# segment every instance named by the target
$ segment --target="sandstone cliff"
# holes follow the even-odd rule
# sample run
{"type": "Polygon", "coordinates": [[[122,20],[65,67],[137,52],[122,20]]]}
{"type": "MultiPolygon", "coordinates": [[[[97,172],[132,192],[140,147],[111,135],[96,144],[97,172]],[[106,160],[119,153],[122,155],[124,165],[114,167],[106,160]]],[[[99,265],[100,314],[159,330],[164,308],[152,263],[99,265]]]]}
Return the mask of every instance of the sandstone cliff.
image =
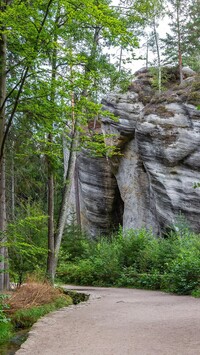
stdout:
{"type": "Polygon", "coordinates": [[[194,183],[200,181],[200,111],[196,109],[200,101],[200,77],[189,72],[185,71],[185,79],[182,85],[178,84],[176,71],[168,70],[168,76],[167,89],[159,96],[152,85],[152,75],[145,69],[136,73],[136,80],[131,84],[128,92],[124,94],[116,93],[109,94],[103,101],[103,109],[112,112],[119,120],[115,122],[102,114],[101,127],[103,133],[113,134],[112,138],[106,139],[106,143],[113,144],[119,147],[121,155],[110,158],[93,158],[82,151],[78,159],[82,225],[87,232],[94,236],[100,233],[107,233],[109,229],[122,224],[124,228],[138,228],[143,227],[152,228],[157,234],[176,223],[177,217],[180,213],[185,216],[188,224],[194,231],[200,231],[200,188],[193,189],[194,183]]]}

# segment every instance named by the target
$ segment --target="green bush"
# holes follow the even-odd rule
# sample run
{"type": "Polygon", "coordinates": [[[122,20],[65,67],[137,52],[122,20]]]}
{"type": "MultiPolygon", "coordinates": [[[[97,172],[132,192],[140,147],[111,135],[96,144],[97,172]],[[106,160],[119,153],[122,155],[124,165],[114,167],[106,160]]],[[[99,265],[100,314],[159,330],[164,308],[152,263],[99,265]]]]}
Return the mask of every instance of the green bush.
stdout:
{"type": "Polygon", "coordinates": [[[62,243],[61,252],[62,256],[62,260],[73,262],[78,261],[76,260],[87,258],[90,254],[90,250],[92,246],[91,240],[83,233],[81,232],[79,227],[73,224],[66,228],[62,243]]]}
{"type": "Polygon", "coordinates": [[[138,272],[136,271],[134,267],[130,266],[129,267],[125,267],[123,268],[117,281],[117,286],[120,287],[137,287],[139,276],[138,272]]]}
{"type": "Polygon", "coordinates": [[[182,222],[181,227],[177,228],[178,232],[171,232],[163,238],[157,238],[150,232],[144,229],[138,230],[130,230],[124,232],[120,229],[117,235],[113,235],[109,238],[101,238],[96,241],[90,241],[87,239],[87,252],[80,251],[79,247],[73,255],[73,260],[61,260],[58,270],[58,275],[61,281],[76,284],[102,286],[112,286],[131,287],[151,289],[161,289],[180,294],[198,294],[200,287],[200,237],[190,232],[182,222]]]}
{"type": "Polygon", "coordinates": [[[75,263],[66,263],[64,266],[63,264],[58,268],[57,277],[58,275],[60,281],[66,283],[78,284],[85,285],[92,285],[94,280],[94,272],[93,265],[91,261],[92,260],[83,260],[85,259],[78,261],[75,263]]]}
{"type": "Polygon", "coordinates": [[[10,320],[6,315],[5,311],[8,307],[6,300],[9,296],[4,294],[0,294],[0,344],[2,344],[5,342],[11,337],[12,333],[12,326],[10,320]]]}
{"type": "MultiPolygon", "coordinates": [[[[135,230],[131,229],[124,232],[119,240],[122,245],[123,261],[123,265],[127,267],[131,266],[138,270],[140,269],[141,256],[150,240],[153,238],[152,234],[144,229],[139,230],[135,230]]],[[[119,231],[120,235],[121,235],[122,231],[119,231]]]]}
{"type": "Polygon", "coordinates": [[[162,287],[168,291],[179,294],[190,294],[200,286],[200,259],[190,255],[181,255],[176,259],[174,260],[170,267],[169,272],[164,275],[162,287]]]}
{"type": "Polygon", "coordinates": [[[196,288],[198,289],[192,291],[192,296],[198,298],[200,298],[200,288],[196,288]]]}

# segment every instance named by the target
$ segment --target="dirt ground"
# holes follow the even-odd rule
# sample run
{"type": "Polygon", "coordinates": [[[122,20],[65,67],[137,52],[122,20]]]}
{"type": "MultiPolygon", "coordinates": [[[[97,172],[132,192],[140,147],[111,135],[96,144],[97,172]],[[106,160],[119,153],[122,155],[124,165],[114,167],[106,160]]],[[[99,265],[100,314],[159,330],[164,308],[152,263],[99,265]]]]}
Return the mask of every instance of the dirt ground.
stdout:
{"type": "Polygon", "coordinates": [[[50,314],[39,321],[34,325],[27,340],[16,354],[19,355],[56,355],[200,355],[200,299],[196,299],[188,296],[181,296],[171,295],[161,292],[129,289],[72,287],[69,286],[70,289],[76,289],[91,295],[89,301],[76,306],[72,306],[50,314]]]}

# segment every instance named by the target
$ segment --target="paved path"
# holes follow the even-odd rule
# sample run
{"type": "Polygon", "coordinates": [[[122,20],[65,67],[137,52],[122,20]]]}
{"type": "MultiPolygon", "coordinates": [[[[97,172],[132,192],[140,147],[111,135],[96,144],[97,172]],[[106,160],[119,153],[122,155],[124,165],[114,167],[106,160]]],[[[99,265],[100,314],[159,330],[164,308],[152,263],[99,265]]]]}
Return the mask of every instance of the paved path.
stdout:
{"type": "Polygon", "coordinates": [[[28,339],[17,353],[17,355],[137,355],[200,355],[200,299],[196,299],[188,296],[177,296],[159,292],[129,289],[91,288],[76,287],[72,288],[91,294],[90,300],[77,306],[72,306],[53,313],[40,320],[33,328],[28,339]]]}

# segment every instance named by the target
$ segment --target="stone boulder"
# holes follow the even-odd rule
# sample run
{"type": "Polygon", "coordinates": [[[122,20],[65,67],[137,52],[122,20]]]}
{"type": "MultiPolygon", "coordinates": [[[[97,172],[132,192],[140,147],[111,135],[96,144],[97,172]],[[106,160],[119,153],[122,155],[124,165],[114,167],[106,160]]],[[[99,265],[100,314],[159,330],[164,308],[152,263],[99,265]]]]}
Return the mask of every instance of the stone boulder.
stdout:
{"type": "Polygon", "coordinates": [[[191,72],[191,77],[188,69],[186,78],[181,86],[177,83],[178,75],[175,71],[169,73],[169,81],[166,89],[160,96],[152,86],[152,75],[144,68],[137,73],[136,79],[130,86],[128,92],[124,94],[116,93],[109,94],[103,101],[103,110],[109,111],[119,118],[115,122],[102,113],[101,125],[102,133],[110,136],[106,140],[107,144],[114,145],[120,149],[120,155],[109,158],[92,158],[87,154],[81,153],[79,159],[79,171],[82,224],[86,231],[93,235],[106,232],[122,223],[123,228],[152,228],[155,233],[159,234],[176,224],[180,214],[184,216],[189,227],[198,232],[200,228],[200,188],[194,188],[194,183],[200,181],[200,112],[197,107],[200,102],[200,77],[191,72]]]}

